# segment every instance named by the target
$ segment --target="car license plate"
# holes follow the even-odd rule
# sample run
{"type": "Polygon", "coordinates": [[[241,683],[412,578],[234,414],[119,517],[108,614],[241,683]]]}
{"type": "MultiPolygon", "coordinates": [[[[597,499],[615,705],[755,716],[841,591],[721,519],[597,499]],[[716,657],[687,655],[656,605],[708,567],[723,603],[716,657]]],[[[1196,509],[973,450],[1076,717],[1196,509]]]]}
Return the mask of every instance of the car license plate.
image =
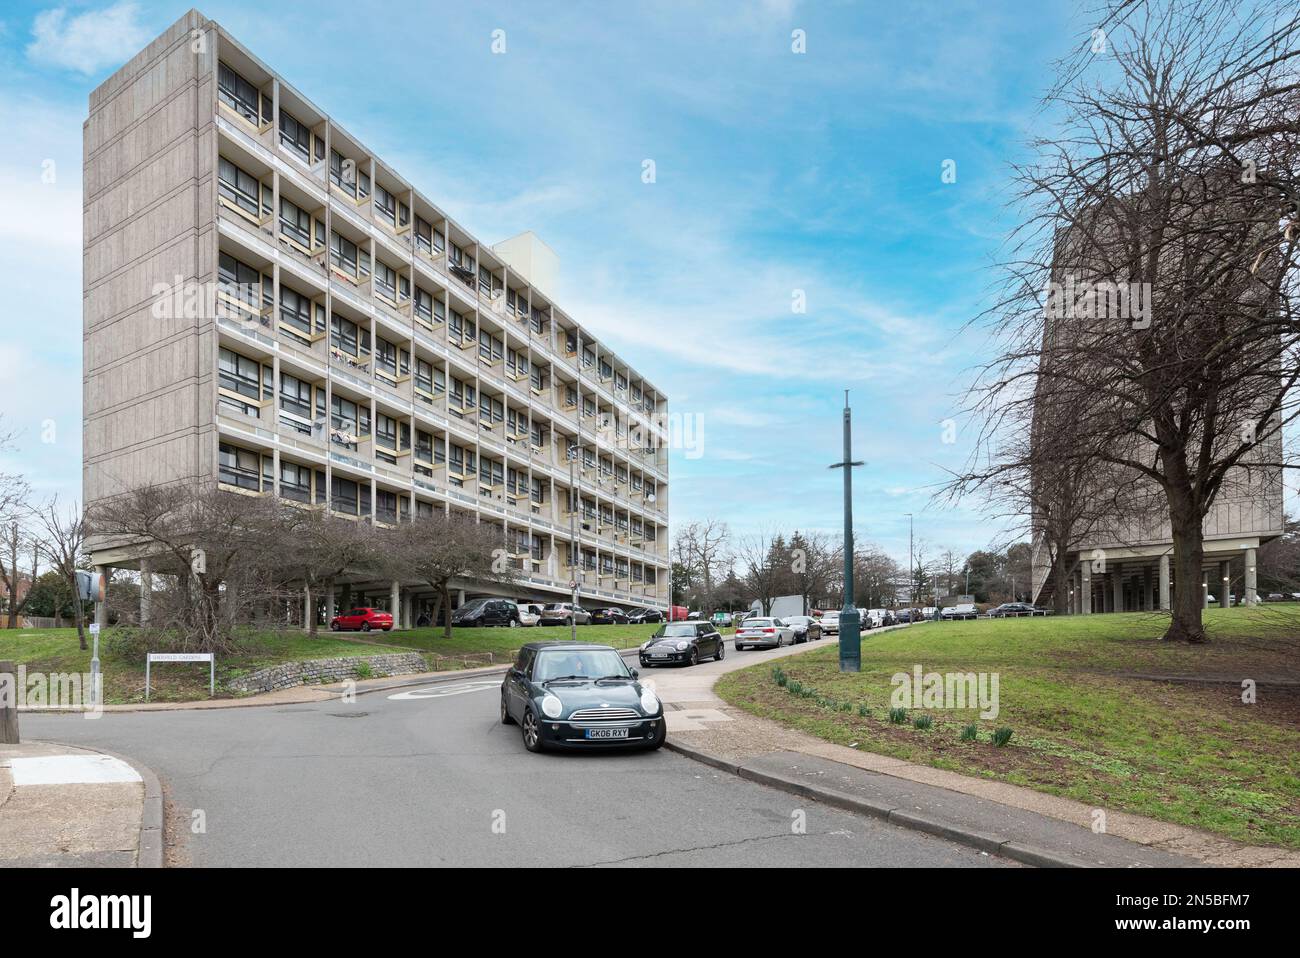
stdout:
{"type": "Polygon", "coordinates": [[[666,658],[670,657],[670,653],[658,652],[653,652],[649,657],[658,659],[661,658],[666,658]]]}
{"type": "Polygon", "coordinates": [[[629,729],[625,728],[589,728],[585,730],[585,737],[588,739],[624,739],[628,738],[629,729]]]}

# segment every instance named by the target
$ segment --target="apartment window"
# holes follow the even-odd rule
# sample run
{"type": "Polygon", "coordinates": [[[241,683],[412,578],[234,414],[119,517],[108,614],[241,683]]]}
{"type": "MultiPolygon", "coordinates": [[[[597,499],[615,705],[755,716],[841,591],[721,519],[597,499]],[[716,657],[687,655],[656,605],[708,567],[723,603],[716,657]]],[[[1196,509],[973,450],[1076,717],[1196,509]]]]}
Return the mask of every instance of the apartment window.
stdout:
{"type": "Polygon", "coordinates": [[[305,503],[312,502],[312,471],[310,467],[286,461],[282,459],[280,471],[280,495],[284,498],[305,503]]]}
{"type": "Polygon", "coordinates": [[[476,404],[476,390],[472,384],[463,383],[459,380],[453,377],[451,389],[451,397],[454,404],[467,411],[472,409],[476,404]]]}
{"type": "Polygon", "coordinates": [[[397,493],[384,490],[377,490],[375,502],[375,511],[377,520],[395,524],[398,520],[398,497],[397,493]]]}
{"type": "Polygon", "coordinates": [[[223,442],[219,444],[219,482],[254,491],[261,491],[266,486],[272,486],[274,479],[272,457],[267,456],[223,442]]]}
{"type": "Polygon", "coordinates": [[[257,417],[260,411],[258,403],[273,388],[270,383],[271,368],[223,347],[219,351],[219,381],[221,406],[248,416],[257,417]],[[253,402],[245,402],[240,397],[245,397],[253,402]]]}
{"type": "Polygon", "coordinates": [[[375,433],[376,456],[390,463],[396,463],[395,455],[386,455],[382,450],[388,450],[394,453],[398,451],[399,435],[399,422],[394,418],[382,413],[376,416],[375,433]]]}
{"type": "Polygon", "coordinates": [[[627,377],[621,373],[615,374],[615,389],[619,391],[627,391],[628,382],[627,377]]]}
{"type": "Polygon", "coordinates": [[[375,265],[374,278],[376,292],[393,302],[397,300],[397,275],[396,270],[384,263],[376,261],[375,265]]]}
{"type": "Polygon", "coordinates": [[[608,361],[601,360],[599,364],[599,375],[602,380],[606,380],[612,377],[613,372],[612,367],[608,361]]]}
{"type": "Polygon", "coordinates": [[[500,486],[504,479],[504,472],[502,463],[482,456],[479,462],[479,480],[483,485],[493,487],[500,486]]]}
{"type": "Polygon", "coordinates": [[[595,352],[589,348],[583,348],[582,363],[584,368],[590,368],[595,364],[596,360],[595,352]]]}
{"type": "Polygon", "coordinates": [[[370,426],[369,409],[335,394],[331,399],[331,427],[336,434],[331,436],[332,441],[353,450],[357,448],[358,441],[369,433],[370,426]]]}
{"type": "Polygon", "coordinates": [[[545,444],[546,432],[544,426],[539,423],[533,423],[530,432],[530,438],[531,444],[539,449],[543,448],[545,444]]]}
{"type": "Polygon", "coordinates": [[[480,420],[486,423],[502,422],[504,417],[504,408],[502,402],[498,399],[494,399],[486,394],[480,393],[479,402],[480,420]]]}
{"type": "MultiPolygon", "coordinates": [[[[220,100],[255,126],[260,126],[262,117],[258,111],[263,99],[254,85],[227,65],[222,62],[219,67],[218,91],[220,100]]],[[[270,113],[269,107],[264,113],[269,120],[270,113]]]]}
{"type": "Polygon", "coordinates": [[[433,255],[432,238],[433,231],[431,224],[417,216],[415,220],[414,234],[417,248],[431,256],[433,255]]]}
{"type": "Polygon", "coordinates": [[[453,339],[470,341],[474,339],[476,329],[473,323],[453,308],[450,312],[449,331],[453,339]]]}
{"type": "Polygon", "coordinates": [[[417,357],[415,364],[414,382],[416,389],[428,394],[433,394],[433,367],[431,363],[417,357]]]}
{"type": "Polygon", "coordinates": [[[636,474],[632,474],[630,482],[631,489],[634,491],[641,491],[642,487],[642,480],[640,476],[636,474]]]}
{"type": "Polygon", "coordinates": [[[448,466],[449,472],[462,477],[472,476],[476,470],[476,458],[473,450],[467,450],[452,444],[449,449],[449,462],[448,466]]]}
{"type": "Polygon", "coordinates": [[[539,477],[532,480],[530,497],[532,502],[536,504],[542,504],[544,500],[545,485],[543,479],[539,477]]]}
{"type": "Polygon", "coordinates": [[[231,161],[223,157],[219,161],[219,194],[255,217],[260,217],[265,211],[261,198],[262,194],[262,186],[258,179],[237,166],[231,161]]]}
{"type": "Polygon", "coordinates": [[[325,329],[324,316],[324,306],[318,303],[314,303],[306,296],[288,287],[281,286],[280,297],[280,321],[291,328],[290,332],[308,343],[314,334],[323,333],[325,329]],[[313,329],[313,313],[315,317],[315,328],[313,329]]]}
{"type": "Polygon", "coordinates": [[[543,331],[546,319],[546,313],[544,309],[537,307],[532,307],[530,326],[535,333],[540,333],[543,331]]]}
{"type": "Polygon", "coordinates": [[[510,435],[528,434],[528,425],[527,414],[512,408],[507,408],[506,413],[507,430],[510,435]]]}
{"type": "Polygon", "coordinates": [[[370,334],[369,330],[361,328],[356,324],[334,313],[331,318],[331,346],[345,354],[357,358],[370,353],[370,334]]]}
{"type": "MultiPolygon", "coordinates": [[[[331,480],[331,508],[336,512],[347,515],[354,516],[360,514],[361,493],[361,486],[355,481],[336,475],[331,480]]],[[[369,511],[367,502],[367,512],[369,511]]]]}
{"type": "Polygon", "coordinates": [[[357,175],[357,164],[350,159],[346,159],[336,150],[330,150],[330,181],[355,198],[358,192],[357,175]]]}
{"type": "Polygon", "coordinates": [[[415,293],[414,307],[416,318],[429,327],[442,323],[445,319],[445,307],[441,300],[436,300],[432,293],[417,286],[415,293]]]}
{"type": "Polygon", "coordinates": [[[520,377],[528,376],[530,366],[527,354],[514,350],[510,350],[507,357],[507,369],[511,374],[520,377]]]}
{"type": "Polygon", "coordinates": [[[530,383],[533,389],[540,391],[544,390],[546,386],[546,381],[543,374],[543,367],[534,365],[531,369],[530,374],[530,383]]]}
{"type": "Polygon", "coordinates": [[[313,241],[312,236],[312,217],[307,211],[299,207],[287,198],[281,197],[280,220],[282,231],[304,248],[311,250],[313,241]]]}
{"type": "Polygon", "coordinates": [[[311,133],[309,129],[286,111],[281,108],[280,115],[280,138],[281,144],[289,148],[305,162],[309,162],[311,154],[311,133]]]}
{"type": "Polygon", "coordinates": [[[312,421],[315,416],[324,416],[325,389],[315,388],[315,400],[313,404],[313,388],[312,383],[282,372],[280,387],[280,407],[282,414],[280,422],[303,434],[310,434],[312,430],[312,421]]]}
{"type": "Polygon", "coordinates": [[[432,434],[421,430],[417,430],[416,435],[416,441],[414,451],[414,457],[418,461],[433,464],[433,452],[434,438],[432,434]]]}
{"type": "Polygon", "coordinates": [[[228,295],[243,303],[255,311],[259,311],[272,303],[273,297],[271,276],[261,274],[257,269],[242,262],[227,253],[221,253],[219,259],[218,283],[221,289],[228,295]]]}
{"type": "Polygon", "coordinates": [[[504,352],[503,343],[501,339],[492,336],[488,330],[480,328],[479,337],[479,356],[486,361],[499,361],[503,358],[504,352]]]}
{"type": "Polygon", "coordinates": [[[391,225],[396,226],[396,210],[397,202],[395,197],[383,186],[376,184],[375,191],[374,205],[377,213],[391,225]]]}
{"type": "Polygon", "coordinates": [[[588,396],[583,396],[582,409],[583,416],[587,417],[594,416],[596,412],[596,405],[594,400],[588,396]]]}
{"type": "Polygon", "coordinates": [[[350,276],[355,277],[359,275],[359,251],[357,245],[336,232],[332,231],[330,241],[330,259],[332,264],[350,276]]]}

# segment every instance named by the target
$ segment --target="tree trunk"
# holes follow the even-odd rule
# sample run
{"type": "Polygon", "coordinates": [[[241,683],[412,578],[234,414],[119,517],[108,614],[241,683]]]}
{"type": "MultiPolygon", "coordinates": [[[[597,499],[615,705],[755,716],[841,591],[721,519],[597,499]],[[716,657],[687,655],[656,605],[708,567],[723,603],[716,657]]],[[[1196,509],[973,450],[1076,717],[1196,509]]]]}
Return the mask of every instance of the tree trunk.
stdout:
{"type": "Polygon", "coordinates": [[[83,621],[83,613],[80,598],[76,597],[74,592],[74,611],[75,621],[79,642],[79,647],[81,651],[87,651],[88,648],[83,621]]]}
{"type": "MultiPolygon", "coordinates": [[[[310,608],[311,613],[309,619],[308,636],[314,640],[318,635],[318,617],[315,609],[314,600],[315,592],[310,590],[310,586],[308,586],[309,591],[313,598],[310,608]]],[[[321,595],[328,595],[326,591],[322,590],[321,595]]],[[[327,614],[330,610],[326,609],[327,614]]]]}
{"type": "Polygon", "coordinates": [[[452,640],[451,607],[451,602],[449,588],[444,583],[441,590],[446,612],[445,617],[444,638],[448,640],[452,640]]]}
{"type": "Polygon", "coordinates": [[[1053,578],[1054,584],[1053,605],[1054,613],[1058,615],[1065,615],[1069,613],[1069,590],[1070,586],[1069,571],[1067,564],[1067,550],[1058,545],[1054,550],[1053,565],[1053,578]]]}
{"type": "Polygon", "coordinates": [[[436,628],[437,623],[437,619],[442,609],[443,601],[443,593],[441,587],[436,587],[432,610],[430,616],[430,628],[436,628]]]}
{"type": "Polygon", "coordinates": [[[1176,490],[1167,490],[1174,547],[1174,581],[1176,585],[1172,599],[1172,621],[1163,639],[1167,641],[1181,641],[1191,643],[1204,643],[1206,639],[1202,618],[1204,600],[1203,589],[1203,573],[1204,554],[1201,515],[1189,501],[1189,497],[1176,490]]]}

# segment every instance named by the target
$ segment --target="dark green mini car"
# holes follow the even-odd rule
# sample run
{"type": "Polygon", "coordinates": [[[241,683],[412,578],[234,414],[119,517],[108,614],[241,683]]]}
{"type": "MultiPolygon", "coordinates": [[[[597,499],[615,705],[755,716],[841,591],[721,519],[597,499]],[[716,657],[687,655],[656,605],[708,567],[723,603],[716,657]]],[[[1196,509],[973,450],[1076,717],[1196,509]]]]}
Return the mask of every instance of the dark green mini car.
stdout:
{"type": "Polygon", "coordinates": [[[537,753],[548,748],[598,749],[635,747],[657,749],[666,741],[666,727],[662,705],[653,691],[639,684],[637,671],[629,669],[613,647],[588,643],[536,642],[523,646],[514,665],[506,675],[501,688],[500,718],[503,724],[519,723],[527,750],[537,753]]]}

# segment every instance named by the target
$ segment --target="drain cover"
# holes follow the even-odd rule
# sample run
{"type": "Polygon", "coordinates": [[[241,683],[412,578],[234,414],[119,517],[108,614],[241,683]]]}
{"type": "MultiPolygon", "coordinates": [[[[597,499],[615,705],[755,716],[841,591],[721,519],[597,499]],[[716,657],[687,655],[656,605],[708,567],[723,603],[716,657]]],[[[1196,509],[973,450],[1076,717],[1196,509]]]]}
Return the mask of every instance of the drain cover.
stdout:
{"type": "Polygon", "coordinates": [[[367,716],[370,713],[362,711],[363,712],[333,713],[326,713],[330,716],[344,718],[358,718],[367,716]]]}

